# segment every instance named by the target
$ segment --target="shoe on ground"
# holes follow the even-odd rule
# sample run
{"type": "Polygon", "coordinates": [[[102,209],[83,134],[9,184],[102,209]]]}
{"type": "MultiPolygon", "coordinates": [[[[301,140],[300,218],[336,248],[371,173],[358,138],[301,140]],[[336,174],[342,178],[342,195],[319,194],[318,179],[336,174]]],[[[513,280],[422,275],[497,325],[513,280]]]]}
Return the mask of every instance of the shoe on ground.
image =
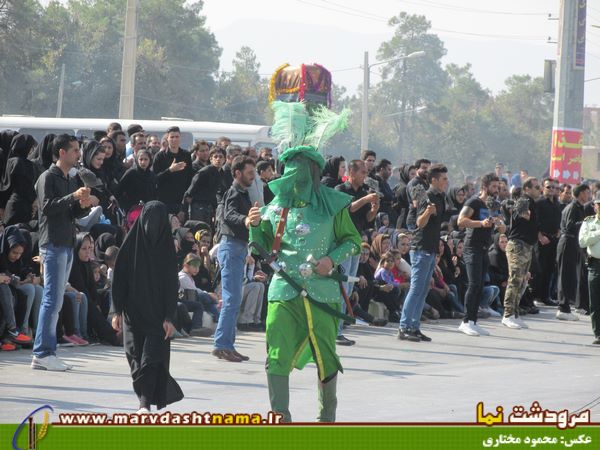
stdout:
{"type": "Polygon", "coordinates": [[[515,317],[514,320],[524,329],[528,329],[529,327],[523,320],[521,317],[515,317]]]}
{"type": "Polygon", "coordinates": [[[191,330],[189,334],[189,335],[199,337],[209,337],[213,335],[213,331],[211,328],[201,327],[200,328],[196,328],[191,330]]]}
{"type": "Polygon", "coordinates": [[[0,345],[0,351],[15,351],[17,350],[17,346],[14,344],[10,342],[2,342],[0,345]]]}
{"type": "Polygon", "coordinates": [[[336,339],[336,343],[337,345],[346,346],[350,346],[355,345],[356,342],[347,338],[343,335],[338,335],[336,339]]]}
{"type": "Polygon", "coordinates": [[[592,343],[592,345],[600,345],[600,337],[597,337],[592,343]]]}
{"type": "Polygon", "coordinates": [[[71,369],[71,367],[66,364],[54,355],[51,355],[41,358],[33,355],[31,366],[34,369],[52,371],[59,371],[63,372],[71,369]]]}
{"type": "Polygon", "coordinates": [[[451,318],[454,319],[463,319],[465,315],[462,313],[458,311],[451,311],[451,318]]]}
{"type": "Polygon", "coordinates": [[[76,343],[76,345],[81,346],[85,346],[89,345],[89,342],[81,337],[75,334],[74,334],[70,336],[76,343]]]}
{"type": "Polygon", "coordinates": [[[580,315],[589,316],[591,312],[583,308],[579,308],[575,310],[576,313],[580,315]]]}
{"type": "Polygon", "coordinates": [[[8,337],[14,344],[21,345],[28,345],[32,343],[32,338],[26,335],[19,332],[16,329],[12,331],[8,330],[8,337]]]}
{"type": "Polygon", "coordinates": [[[520,329],[522,328],[520,324],[515,320],[515,316],[510,316],[508,317],[504,317],[502,320],[502,324],[509,328],[514,329],[520,329]]]}
{"type": "Polygon", "coordinates": [[[236,356],[232,351],[225,349],[214,349],[211,354],[219,359],[223,359],[230,362],[242,362],[242,359],[236,356]]]}
{"type": "Polygon", "coordinates": [[[491,314],[487,311],[487,307],[486,309],[480,307],[478,310],[477,317],[479,319],[485,319],[490,318],[491,314]]]}
{"type": "Polygon", "coordinates": [[[400,340],[404,340],[412,342],[419,342],[421,341],[420,337],[418,337],[414,331],[399,329],[397,337],[400,340]]]}
{"type": "Polygon", "coordinates": [[[476,323],[474,323],[473,326],[480,336],[489,336],[490,334],[490,332],[476,323]]]}
{"type": "Polygon", "coordinates": [[[489,307],[485,309],[490,315],[490,317],[494,318],[498,318],[502,316],[500,313],[493,309],[489,307]]]}
{"type": "Polygon", "coordinates": [[[232,350],[232,352],[235,356],[239,358],[243,361],[248,361],[250,358],[247,356],[241,354],[235,350],[232,350]]]}
{"type": "Polygon", "coordinates": [[[63,335],[63,339],[69,343],[74,344],[72,345],[77,346],[79,345],[77,341],[75,339],[74,340],[72,335],[63,335]]]}
{"type": "Polygon", "coordinates": [[[416,330],[414,333],[416,337],[417,337],[423,342],[431,342],[432,340],[433,339],[423,334],[420,330],[416,330]]]}
{"type": "Polygon", "coordinates": [[[149,409],[145,408],[141,408],[135,413],[138,414],[149,414],[152,412],[149,409]]]}
{"type": "Polygon", "coordinates": [[[472,336],[479,336],[480,334],[475,327],[475,325],[473,321],[464,322],[463,320],[458,328],[459,331],[467,335],[472,336]]]}
{"type": "Polygon", "coordinates": [[[556,318],[559,320],[568,321],[579,321],[579,317],[576,315],[572,313],[567,313],[559,310],[556,314],[556,318]]]}
{"type": "Polygon", "coordinates": [[[539,314],[540,310],[535,305],[531,305],[526,308],[528,314],[539,314]]]}
{"type": "MultiPolygon", "coordinates": [[[[558,302],[552,299],[546,299],[541,301],[544,305],[549,306],[558,306],[558,302]]],[[[538,306],[537,304],[536,306],[538,306]]]]}
{"type": "Polygon", "coordinates": [[[262,323],[251,323],[250,326],[251,330],[249,331],[258,332],[266,332],[266,325],[262,323]]]}
{"type": "Polygon", "coordinates": [[[76,345],[64,338],[64,336],[63,336],[57,340],[57,347],[73,347],[76,345]]]}
{"type": "Polygon", "coordinates": [[[376,319],[374,319],[369,325],[373,326],[382,327],[386,326],[388,322],[387,320],[378,318],[376,319]]]}

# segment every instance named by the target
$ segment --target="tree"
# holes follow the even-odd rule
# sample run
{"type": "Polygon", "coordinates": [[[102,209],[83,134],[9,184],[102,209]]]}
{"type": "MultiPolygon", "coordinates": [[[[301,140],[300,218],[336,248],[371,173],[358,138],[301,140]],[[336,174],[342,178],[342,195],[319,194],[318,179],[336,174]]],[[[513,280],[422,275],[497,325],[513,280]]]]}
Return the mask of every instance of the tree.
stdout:
{"type": "Polygon", "coordinates": [[[228,122],[261,124],[266,123],[268,95],[268,81],[261,78],[259,73],[260,65],[253,50],[244,45],[236,54],[233,62],[233,72],[223,72],[218,81],[218,91],[214,103],[217,113],[216,117],[220,120],[228,122]]]}

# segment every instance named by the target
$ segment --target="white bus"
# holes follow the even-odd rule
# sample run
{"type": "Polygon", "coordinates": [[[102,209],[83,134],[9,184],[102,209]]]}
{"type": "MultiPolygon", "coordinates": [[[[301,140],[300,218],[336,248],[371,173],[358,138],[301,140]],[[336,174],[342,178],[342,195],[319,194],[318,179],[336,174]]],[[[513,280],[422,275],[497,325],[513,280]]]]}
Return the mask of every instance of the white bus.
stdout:
{"type": "Polygon", "coordinates": [[[17,116],[5,115],[0,118],[0,131],[7,130],[13,130],[32,135],[39,143],[45,135],[50,133],[57,134],[65,133],[80,136],[85,136],[92,139],[95,131],[106,130],[109,123],[114,122],[120,123],[125,131],[130,124],[140,124],[147,134],[155,134],[161,137],[170,126],[178,126],[181,131],[181,148],[190,149],[196,139],[203,139],[211,143],[221,136],[229,137],[233,143],[242,146],[254,146],[258,149],[265,146],[270,147],[275,147],[275,143],[270,136],[270,127],[265,125],[256,125],[210,122],[199,122],[182,119],[146,120],[104,119],[92,118],[86,119],[64,118],[50,118],[27,116],[17,116]]]}

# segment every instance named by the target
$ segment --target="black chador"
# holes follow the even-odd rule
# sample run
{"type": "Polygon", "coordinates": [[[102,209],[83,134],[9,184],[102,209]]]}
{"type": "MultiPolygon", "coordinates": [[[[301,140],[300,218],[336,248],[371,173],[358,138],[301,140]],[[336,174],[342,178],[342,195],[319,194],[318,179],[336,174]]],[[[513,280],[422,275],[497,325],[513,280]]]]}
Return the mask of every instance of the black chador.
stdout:
{"type": "Polygon", "coordinates": [[[140,408],[150,409],[151,404],[160,409],[183,398],[183,394],[179,386],[169,373],[170,343],[166,336],[164,326],[165,321],[172,323],[175,313],[179,285],[175,249],[171,233],[166,206],[159,201],[151,201],[144,206],[140,216],[124,241],[117,258],[115,269],[113,287],[113,299],[116,312],[122,314],[124,347],[131,370],[134,390],[140,400],[140,408]]]}

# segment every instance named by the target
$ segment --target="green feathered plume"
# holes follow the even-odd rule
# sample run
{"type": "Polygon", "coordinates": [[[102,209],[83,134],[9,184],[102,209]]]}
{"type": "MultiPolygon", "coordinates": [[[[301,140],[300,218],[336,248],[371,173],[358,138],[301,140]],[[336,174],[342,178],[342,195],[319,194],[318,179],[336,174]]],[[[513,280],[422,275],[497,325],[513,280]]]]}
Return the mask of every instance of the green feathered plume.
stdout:
{"type": "Polygon", "coordinates": [[[350,111],[347,107],[338,114],[323,106],[315,109],[309,118],[309,123],[310,131],[304,140],[304,145],[309,145],[319,149],[324,145],[326,141],[330,139],[339,132],[347,129],[350,111]]]}
{"type": "Polygon", "coordinates": [[[306,132],[308,121],[308,114],[304,103],[300,102],[290,102],[274,101],[271,105],[274,112],[274,122],[271,128],[271,134],[275,141],[279,142],[279,147],[283,150],[290,147],[295,147],[302,144],[306,132]]]}

